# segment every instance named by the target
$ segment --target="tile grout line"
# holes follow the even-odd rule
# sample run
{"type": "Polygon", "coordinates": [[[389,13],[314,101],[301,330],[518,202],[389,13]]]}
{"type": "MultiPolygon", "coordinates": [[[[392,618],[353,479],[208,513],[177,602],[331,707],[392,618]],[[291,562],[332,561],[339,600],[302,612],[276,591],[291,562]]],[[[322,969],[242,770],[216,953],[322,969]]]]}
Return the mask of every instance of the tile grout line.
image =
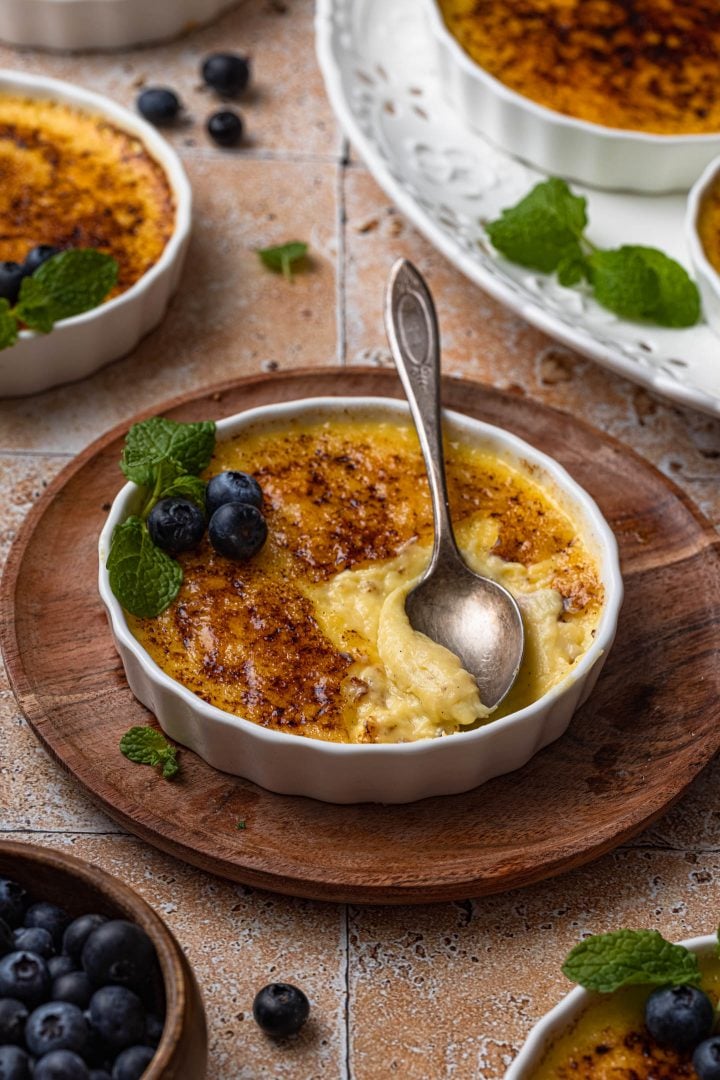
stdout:
{"type": "Polygon", "coordinates": [[[345,958],[344,973],[344,1018],[345,1036],[344,1047],[345,1069],[344,1080],[352,1080],[351,1053],[350,1010],[350,950],[349,927],[349,905],[345,903],[344,908],[343,933],[345,958]]]}
{"type": "Polygon", "coordinates": [[[349,143],[343,138],[341,157],[337,167],[336,195],[337,205],[336,221],[337,239],[336,266],[336,316],[337,338],[337,360],[342,367],[347,365],[346,302],[346,216],[345,193],[345,175],[349,143]]]}

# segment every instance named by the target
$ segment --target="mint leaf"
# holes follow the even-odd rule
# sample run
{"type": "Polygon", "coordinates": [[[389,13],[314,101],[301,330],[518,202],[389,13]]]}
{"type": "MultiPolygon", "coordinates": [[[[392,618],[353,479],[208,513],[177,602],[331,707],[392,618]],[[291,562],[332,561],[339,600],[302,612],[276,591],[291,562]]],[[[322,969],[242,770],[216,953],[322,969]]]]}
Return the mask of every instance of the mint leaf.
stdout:
{"type": "Polygon", "coordinates": [[[681,265],[659,250],[651,247],[636,246],[628,249],[640,255],[648,267],[656,272],[659,288],[659,298],[650,316],[653,321],[663,326],[680,327],[695,325],[700,318],[701,308],[700,296],[698,288],[681,265]]]}
{"type": "Polygon", "coordinates": [[[569,954],[562,968],[564,974],[587,989],[608,993],[622,986],[640,984],[657,986],[667,984],[678,985],[687,983],[700,984],[700,972],[696,955],[683,946],[673,944],[664,939],[657,931],[623,929],[618,931],[590,937],[579,943],[569,954]]]}
{"type": "Polygon", "coordinates": [[[557,268],[557,275],[559,283],[565,287],[569,287],[580,283],[588,274],[588,265],[585,257],[576,255],[563,258],[557,268]]]}
{"type": "Polygon", "coordinates": [[[573,195],[565,180],[552,178],[535,186],[529,194],[513,207],[503,210],[500,218],[486,225],[486,231],[495,248],[513,262],[547,273],[554,272],[563,261],[583,259],[580,240],[587,221],[585,198],[573,195]]]}
{"type": "Polygon", "coordinates": [[[303,260],[307,253],[308,249],[307,243],[296,241],[281,245],[258,250],[257,253],[264,265],[272,271],[282,273],[288,281],[292,281],[292,268],[293,264],[303,260]]]}
{"type": "Polygon", "coordinates": [[[169,743],[161,732],[149,726],[135,726],[122,736],[120,743],[120,749],[124,756],[134,762],[162,768],[162,776],[167,779],[171,779],[176,776],[179,770],[176,747],[169,743]]]}
{"type": "Polygon", "coordinates": [[[143,486],[154,487],[157,477],[157,465],[171,458],[177,475],[185,473],[199,473],[209,464],[215,445],[215,424],[211,421],[192,423],[180,423],[160,417],[156,417],[133,425],[128,432],[120,463],[121,469],[128,479],[143,486]]]}
{"type": "Polygon", "coordinates": [[[132,516],[116,527],[113,534],[107,564],[112,592],[126,610],[137,617],[144,618],[156,616],[168,607],[177,595],[183,580],[183,573],[180,564],[154,545],[144,523],[140,518],[132,516]]]}
{"type": "Polygon", "coordinates": [[[201,509],[205,509],[205,500],[206,482],[196,476],[188,475],[182,475],[173,480],[169,485],[161,490],[160,498],[179,497],[188,499],[196,503],[201,509]]]}
{"type": "Polygon", "coordinates": [[[18,302],[15,310],[18,318],[32,329],[45,333],[50,332],[54,323],[92,309],[102,303],[117,281],[118,263],[113,257],[92,249],[71,249],[60,253],[47,260],[29,277],[23,278],[18,302]]]}
{"type": "Polygon", "coordinates": [[[4,298],[0,298],[0,350],[12,346],[17,341],[18,335],[18,324],[11,310],[9,302],[4,298]]]}
{"type": "Polygon", "coordinates": [[[21,284],[19,299],[14,311],[17,317],[30,329],[45,334],[51,331],[55,321],[50,300],[45,290],[35,277],[25,277],[21,284]]]}
{"type": "Polygon", "coordinates": [[[657,274],[636,248],[624,247],[619,249],[593,252],[588,261],[590,278],[596,299],[600,304],[624,318],[635,320],[649,319],[660,300],[660,286],[657,274]]]}

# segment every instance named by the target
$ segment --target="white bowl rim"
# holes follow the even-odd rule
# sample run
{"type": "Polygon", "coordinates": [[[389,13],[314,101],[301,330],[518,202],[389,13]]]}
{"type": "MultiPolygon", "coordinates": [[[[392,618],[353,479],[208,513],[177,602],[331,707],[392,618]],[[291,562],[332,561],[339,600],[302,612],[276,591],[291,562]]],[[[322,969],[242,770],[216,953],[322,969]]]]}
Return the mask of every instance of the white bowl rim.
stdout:
{"type": "MultiPolygon", "coordinates": [[[[453,410],[443,409],[443,421],[451,424],[468,425],[478,434],[497,439],[519,460],[539,465],[571,500],[581,507],[597,534],[599,571],[606,592],[602,613],[592,644],[569,674],[539,699],[522,709],[471,731],[454,733],[466,743],[484,742],[494,732],[522,724],[525,719],[547,709],[573,683],[584,677],[612,644],[623,595],[617,541],[595,502],[558,462],[508,431],[453,410]]],[[[277,746],[297,745],[298,735],[270,729],[207,703],[161,669],[129,630],[124,611],[110,588],[106,562],[113,530],[127,515],[126,504],[136,490],[136,484],[126,483],[115,497],[98,542],[99,564],[99,592],[110,614],[113,632],[155,683],[179,696],[182,701],[207,719],[241,729],[277,746]]],[[[231,434],[234,429],[265,421],[273,422],[313,413],[319,414],[353,410],[359,413],[378,413],[384,410],[407,416],[410,412],[404,400],[375,396],[305,398],[259,406],[217,421],[217,435],[231,434]]],[[[429,738],[400,743],[342,743],[316,739],[308,740],[330,756],[394,754],[408,757],[423,754],[428,748],[455,745],[454,738],[429,738]]]]}
{"type": "MultiPolygon", "coordinates": [[[[33,97],[50,99],[73,105],[80,111],[84,110],[110,118],[118,128],[140,140],[146,150],[162,170],[172,191],[175,202],[175,220],[173,230],[158,260],[124,292],[108,301],[70,318],[58,321],[54,328],[75,326],[100,317],[108,311],[130,303],[170,267],[179,253],[190,231],[192,212],[192,193],[190,184],[177,152],[154,128],[140,116],[110,98],[65,80],[32,74],[8,68],[0,68],[0,94],[28,92],[33,97]]],[[[23,330],[19,336],[25,340],[39,336],[34,331],[23,330]]]]}
{"type": "Polygon", "coordinates": [[[543,105],[517,92],[492,75],[469,55],[450,31],[445,22],[440,11],[438,0],[424,0],[433,32],[444,39],[443,43],[452,53],[454,61],[462,67],[466,73],[484,82],[487,88],[510,103],[523,108],[540,119],[558,126],[591,133],[603,139],[622,141],[636,141],[640,143],[667,146],[702,145],[720,141],[720,131],[713,133],[675,134],[666,135],[629,129],[611,127],[567,115],[543,105]]]}
{"type": "MultiPolygon", "coordinates": [[[[564,1020],[567,1026],[596,995],[580,986],[576,986],[534,1024],[530,1031],[517,1056],[505,1072],[503,1080],[525,1080],[525,1069],[536,1066],[539,1054],[549,1048],[552,1042],[551,1036],[564,1020]]],[[[700,952],[718,945],[717,935],[703,935],[681,940],[680,944],[694,952],[700,952]]]]}
{"type": "Polygon", "coordinates": [[[720,274],[709,260],[699,235],[698,220],[702,201],[715,181],[720,182],[720,155],[708,164],[691,188],[687,196],[685,226],[686,239],[690,251],[691,261],[699,272],[703,273],[706,280],[720,299],[720,274]]]}

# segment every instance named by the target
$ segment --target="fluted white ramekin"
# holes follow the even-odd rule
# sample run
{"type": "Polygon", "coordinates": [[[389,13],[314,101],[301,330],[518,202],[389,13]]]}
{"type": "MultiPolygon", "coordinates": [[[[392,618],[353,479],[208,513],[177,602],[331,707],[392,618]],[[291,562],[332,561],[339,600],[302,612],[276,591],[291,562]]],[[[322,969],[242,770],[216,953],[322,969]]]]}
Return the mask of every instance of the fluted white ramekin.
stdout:
{"type": "Polygon", "coordinates": [[[720,275],[707,256],[699,234],[699,216],[703,200],[714,184],[720,183],[720,158],[716,158],[710,163],[691,189],[688,197],[685,227],[686,239],[702,298],[704,312],[708,323],[716,333],[720,334],[720,275]]]}
{"type": "MultiPolygon", "coordinates": [[[[271,730],[211,706],[164,673],[130,632],[122,607],[111,592],[106,565],[113,529],[137,509],[140,492],[134,484],[126,484],[115,499],[99,540],[99,589],[131,689],[171,738],[192,749],[217,769],[245,777],[274,792],[312,797],[334,803],[374,802],[403,803],[428,797],[462,792],[523,765],[542,748],[564,733],[574,712],[590,694],[614,638],[623,590],[615,537],[592,499],[558,463],[508,432],[452,411],[444,415],[449,431],[465,441],[481,445],[528,473],[568,510],[597,562],[605,592],[605,602],[594,641],[568,677],[532,705],[477,730],[403,744],[338,744],[271,730]]],[[[222,441],[251,428],[275,422],[351,416],[396,418],[409,415],[405,403],[383,398],[314,398],[256,408],[218,422],[217,437],[222,441]]]]}
{"type": "Polygon", "coordinates": [[[0,397],[16,396],[38,392],[56,385],[80,379],[132,350],[142,337],[160,322],[179,281],[190,233],[192,201],[190,184],[178,156],[166,140],[150,125],[133,113],[109,99],[64,81],[0,69],[0,92],[62,102],[92,114],[99,115],[139,140],[164,171],[175,200],[175,222],[173,231],[158,261],[124,293],[89,311],[57,323],[48,335],[24,331],[15,345],[0,352],[0,397]]]}
{"type": "Polygon", "coordinates": [[[102,50],[118,49],[170,39],[204,24],[235,4],[239,0],[0,0],[0,39],[12,45],[59,50],[97,49],[102,50]]]}
{"type": "Polygon", "coordinates": [[[557,112],[509,88],[474,61],[447,28],[437,0],[423,0],[446,95],[466,123],[504,150],[544,171],[603,188],[655,193],[688,190],[704,167],[720,152],[720,133],[685,135],[665,135],[605,127],[557,112]]]}
{"type": "MultiPolygon", "coordinates": [[[[519,1054],[504,1074],[504,1080],[531,1080],[543,1057],[552,1044],[558,1039],[574,1024],[597,996],[581,987],[577,987],[565,996],[561,1001],[533,1026],[519,1054]]],[[[692,951],[700,953],[714,953],[717,948],[717,937],[707,935],[684,940],[680,943],[692,951]]]]}

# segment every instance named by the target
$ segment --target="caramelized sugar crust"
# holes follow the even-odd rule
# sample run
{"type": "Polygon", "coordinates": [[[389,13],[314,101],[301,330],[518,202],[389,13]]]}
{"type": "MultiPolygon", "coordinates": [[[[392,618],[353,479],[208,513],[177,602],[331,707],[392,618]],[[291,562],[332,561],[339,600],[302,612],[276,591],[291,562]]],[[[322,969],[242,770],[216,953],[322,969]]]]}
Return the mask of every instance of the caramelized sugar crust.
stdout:
{"type": "MultiPolygon", "coordinates": [[[[248,563],[233,562],[213,552],[206,537],[198,550],[179,557],[186,577],[177,601],[155,620],[129,620],[132,630],[163,670],[213,705],[271,728],[337,741],[349,741],[352,657],[338,651],[319,629],[302,587],[326,580],[341,571],[395,557],[408,543],[431,536],[432,522],[427,481],[416,437],[409,425],[375,421],[335,420],[325,423],[258,430],[219,444],[207,476],[229,468],[252,472],[263,488],[269,535],[263,551],[248,563]]],[[[453,519],[458,521],[480,511],[500,523],[496,555],[526,564],[553,558],[556,568],[553,586],[562,593],[567,613],[598,611],[604,593],[587,551],[578,542],[571,522],[539,489],[500,461],[475,449],[449,444],[448,479],[453,519]]]]}
{"type": "Polygon", "coordinates": [[[112,296],[126,290],[157,262],[174,228],[175,215],[174,198],[164,171],[137,139],[102,118],[55,101],[0,95],[0,260],[23,261],[31,248],[42,243],[62,248],[93,247],[115,256],[119,265],[118,283],[112,296]]]}
{"type": "Polygon", "coordinates": [[[580,1055],[573,1055],[565,1062],[556,1066],[550,1075],[556,1080],[687,1080],[692,1080],[697,1077],[692,1065],[691,1052],[683,1053],[658,1046],[644,1030],[633,1030],[621,1035],[611,1031],[604,1033],[607,1037],[598,1041],[596,1045],[580,1055]]]}
{"type": "Polygon", "coordinates": [[[479,66],[517,92],[559,112],[608,127],[667,134],[710,133],[720,131],[720,96],[717,91],[717,70],[720,53],[720,5],[714,0],[437,0],[450,31],[479,66]]]}
{"type": "Polygon", "coordinates": [[[706,255],[709,261],[718,273],[720,273],[720,183],[716,180],[707,192],[701,204],[698,219],[698,229],[701,242],[706,255]]]}

